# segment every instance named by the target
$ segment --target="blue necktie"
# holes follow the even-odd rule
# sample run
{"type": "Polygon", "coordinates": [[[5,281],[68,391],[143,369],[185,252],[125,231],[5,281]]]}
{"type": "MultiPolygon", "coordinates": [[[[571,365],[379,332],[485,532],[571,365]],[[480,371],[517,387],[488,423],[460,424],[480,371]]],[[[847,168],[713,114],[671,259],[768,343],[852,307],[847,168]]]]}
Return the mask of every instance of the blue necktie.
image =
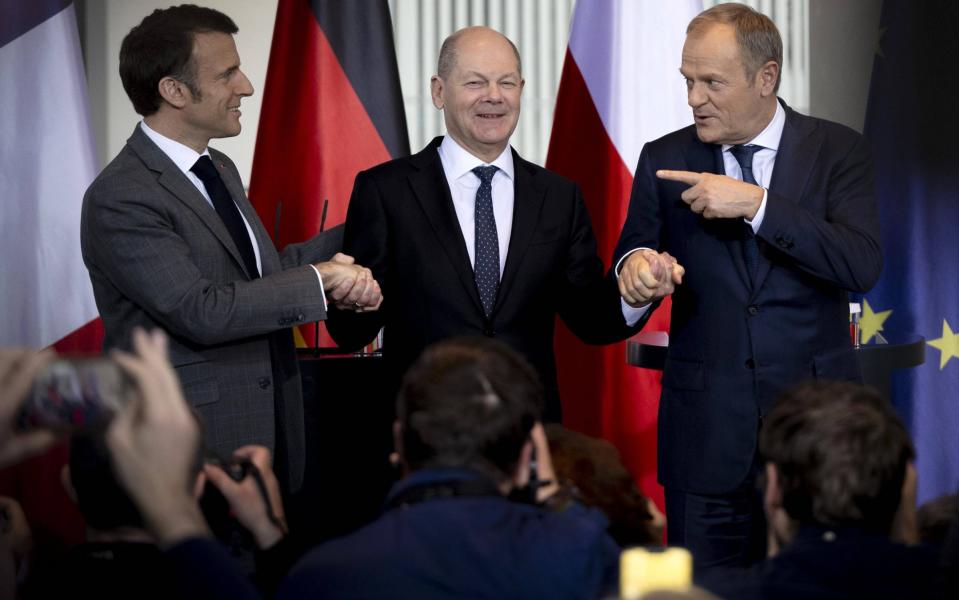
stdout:
{"type": "Polygon", "coordinates": [[[205,155],[200,157],[190,170],[202,181],[217,213],[226,227],[238,250],[251,279],[255,279],[259,277],[254,251],[249,234],[238,209],[210,157],[205,155]]]}
{"type": "MultiPolygon", "coordinates": [[[[762,149],[762,146],[749,144],[733,146],[729,150],[740,166],[742,174],[742,181],[754,185],[758,185],[753,173],[753,157],[756,152],[762,149]]],[[[748,273],[751,280],[755,278],[756,270],[759,260],[759,248],[752,228],[748,223],[743,223],[744,228],[743,251],[748,273]]]]}
{"type": "Polygon", "coordinates": [[[480,180],[480,185],[476,193],[474,218],[475,230],[475,245],[474,276],[485,315],[490,316],[495,303],[500,277],[499,244],[492,202],[491,181],[498,167],[488,166],[471,169],[480,180]]]}

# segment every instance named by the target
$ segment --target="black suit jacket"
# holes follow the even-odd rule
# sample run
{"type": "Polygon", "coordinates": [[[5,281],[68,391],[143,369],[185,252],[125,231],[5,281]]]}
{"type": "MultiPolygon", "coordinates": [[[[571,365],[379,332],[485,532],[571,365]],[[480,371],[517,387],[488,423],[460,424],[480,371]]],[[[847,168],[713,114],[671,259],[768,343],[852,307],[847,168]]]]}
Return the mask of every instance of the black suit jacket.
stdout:
{"type": "Polygon", "coordinates": [[[647,247],[670,252],[687,269],[684,281],[673,294],[670,336],[659,416],[659,480],[666,486],[695,493],[716,494],[732,491],[745,480],[753,464],[762,417],[770,408],[777,394],[789,385],[808,378],[861,380],[857,358],[851,347],[847,291],[865,292],[875,283],[882,267],[871,155],[862,136],[841,125],[801,115],[786,107],[786,120],[767,198],[766,213],[757,237],[761,254],[755,282],[749,280],[742,251],[743,219],[706,219],[692,212],[679,196],[689,186],[655,178],[657,168],[724,174],[721,146],[701,143],[692,125],[645,145],[637,167],[627,219],[615,253],[616,261],[634,248],[647,247]]]}
{"type": "Polygon", "coordinates": [[[524,355],[539,372],[546,390],[546,419],[559,420],[560,412],[553,348],[555,318],[558,314],[576,335],[588,343],[601,344],[624,339],[632,330],[625,325],[614,280],[605,276],[588,215],[577,185],[514,154],[515,190],[512,228],[505,266],[494,310],[488,319],[483,312],[467,250],[437,149],[442,138],[436,138],[419,154],[382,164],[357,176],[347,216],[344,235],[344,251],[369,268],[382,286],[384,301],[380,312],[360,315],[331,310],[328,326],[333,337],[342,347],[353,348],[369,342],[384,324],[384,354],[395,383],[428,344],[450,337],[468,335],[497,337],[524,355]]]}

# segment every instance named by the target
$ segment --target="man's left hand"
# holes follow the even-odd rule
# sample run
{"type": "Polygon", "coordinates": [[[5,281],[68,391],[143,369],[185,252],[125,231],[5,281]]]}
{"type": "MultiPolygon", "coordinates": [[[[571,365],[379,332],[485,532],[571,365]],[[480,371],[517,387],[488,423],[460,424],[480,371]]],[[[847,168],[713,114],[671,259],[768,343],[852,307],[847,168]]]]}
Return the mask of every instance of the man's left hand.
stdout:
{"type": "Polygon", "coordinates": [[[754,218],[762,202],[764,191],[761,187],[738,180],[728,176],[709,173],[696,173],[687,171],[657,170],[657,178],[684,183],[691,186],[681,194],[682,200],[689,205],[692,211],[708,219],[727,218],[744,218],[750,221],[754,218]]]}

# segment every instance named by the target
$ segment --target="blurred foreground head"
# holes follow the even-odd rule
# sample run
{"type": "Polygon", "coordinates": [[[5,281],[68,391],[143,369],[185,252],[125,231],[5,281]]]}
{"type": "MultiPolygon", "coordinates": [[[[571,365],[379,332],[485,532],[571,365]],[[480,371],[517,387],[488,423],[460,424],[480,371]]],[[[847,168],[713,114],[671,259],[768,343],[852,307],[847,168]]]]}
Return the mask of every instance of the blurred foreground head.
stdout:
{"type": "Polygon", "coordinates": [[[454,338],[434,345],[427,349],[406,374],[398,396],[397,419],[399,452],[406,467],[411,471],[440,467],[468,468],[483,471],[499,482],[511,476],[534,423],[539,417],[543,395],[542,387],[535,371],[522,357],[503,343],[487,338],[454,338]]]}
{"type": "Polygon", "coordinates": [[[767,466],[767,510],[770,499],[770,486],[776,492],[774,501],[797,524],[816,524],[829,527],[850,526],[885,535],[889,534],[899,507],[908,468],[914,457],[914,450],[906,429],[890,405],[870,389],[849,383],[833,382],[813,382],[800,385],[784,393],[768,416],[761,432],[760,449],[767,466]]]}

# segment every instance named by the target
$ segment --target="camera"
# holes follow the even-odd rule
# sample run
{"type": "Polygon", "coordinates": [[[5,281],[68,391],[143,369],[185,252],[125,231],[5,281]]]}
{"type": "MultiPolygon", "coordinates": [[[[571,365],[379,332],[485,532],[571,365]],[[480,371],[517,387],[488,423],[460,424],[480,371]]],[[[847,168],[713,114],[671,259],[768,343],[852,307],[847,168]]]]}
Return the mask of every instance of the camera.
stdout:
{"type": "Polygon", "coordinates": [[[101,357],[65,357],[52,361],[43,372],[38,375],[26,400],[17,415],[16,423],[20,430],[45,429],[60,431],[91,428],[105,425],[130,399],[135,389],[131,380],[118,364],[111,360],[101,357]]]}

